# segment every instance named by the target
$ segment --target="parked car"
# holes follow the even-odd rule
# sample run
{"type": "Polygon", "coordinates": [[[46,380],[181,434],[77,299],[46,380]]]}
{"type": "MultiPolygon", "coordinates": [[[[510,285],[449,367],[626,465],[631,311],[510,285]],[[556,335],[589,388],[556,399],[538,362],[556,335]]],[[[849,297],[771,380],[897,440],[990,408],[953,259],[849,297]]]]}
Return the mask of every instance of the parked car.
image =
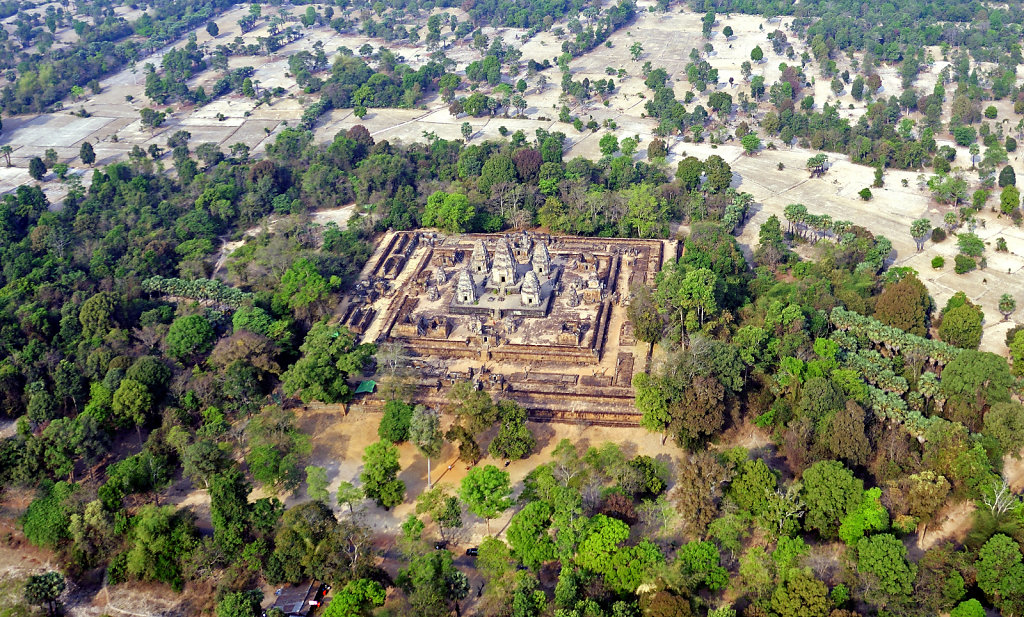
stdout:
{"type": "Polygon", "coordinates": [[[477,556],[478,554],[478,547],[471,547],[466,550],[466,555],[471,556],[477,556]]]}

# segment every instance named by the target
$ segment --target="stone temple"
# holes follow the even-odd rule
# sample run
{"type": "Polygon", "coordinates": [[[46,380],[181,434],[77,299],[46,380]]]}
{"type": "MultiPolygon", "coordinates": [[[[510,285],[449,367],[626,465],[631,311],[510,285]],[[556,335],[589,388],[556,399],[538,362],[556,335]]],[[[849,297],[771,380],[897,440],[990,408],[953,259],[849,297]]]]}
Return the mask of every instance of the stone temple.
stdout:
{"type": "Polygon", "coordinates": [[[500,319],[507,316],[542,317],[546,314],[561,271],[558,266],[553,264],[549,253],[544,243],[535,243],[530,260],[521,263],[506,238],[500,237],[489,244],[483,239],[476,243],[468,267],[461,270],[450,305],[451,312],[462,315],[477,314],[500,319]]]}
{"type": "MultiPolygon", "coordinates": [[[[634,285],[651,285],[664,260],[678,257],[679,245],[673,241],[559,236],[532,232],[450,235],[421,231],[388,233],[364,268],[361,280],[338,307],[337,320],[357,333],[363,342],[398,344],[408,356],[415,401],[444,409],[448,387],[460,381],[470,380],[474,386],[522,403],[533,420],[600,423],[607,425],[635,425],[639,418],[633,402],[632,376],[650,362],[648,345],[636,341],[626,310],[634,285]]],[[[365,404],[373,406],[381,401],[371,397],[365,404]]]]}

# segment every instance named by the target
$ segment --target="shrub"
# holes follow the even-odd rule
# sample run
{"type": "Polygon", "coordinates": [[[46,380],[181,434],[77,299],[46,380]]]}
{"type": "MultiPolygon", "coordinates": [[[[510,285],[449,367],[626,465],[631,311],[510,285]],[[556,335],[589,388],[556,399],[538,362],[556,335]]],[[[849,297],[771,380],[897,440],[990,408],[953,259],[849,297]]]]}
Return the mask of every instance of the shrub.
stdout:
{"type": "Polygon", "coordinates": [[[995,106],[991,105],[985,108],[984,113],[985,117],[989,119],[994,119],[997,115],[997,110],[995,106]]]}
{"type": "Polygon", "coordinates": [[[971,258],[962,254],[958,254],[955,258],[955,272],[958,274],[963,274],[974,270],[977,266],[976,262],[971,258]]]}
{"type": "Polygon", "coordinates": [[[942,256],[937,256],[932,259],[931,264],[934,269],[940,269],[944,267],[945,261],[942,256]]]}
{"type": "Polygon", "coordinates": [[[941,242],[945,240],[947,236],[946,232],[942,227],[937,227],[933,229],[931,237],[932,241],[937,243],[941,242]]]}
{"type": "Polygon", "coordinates": [[[868,201],[872,198],[872,194],[869,188],[865,187],[866,188],[861,189],[858,193],[862,200],[868,201]]]}

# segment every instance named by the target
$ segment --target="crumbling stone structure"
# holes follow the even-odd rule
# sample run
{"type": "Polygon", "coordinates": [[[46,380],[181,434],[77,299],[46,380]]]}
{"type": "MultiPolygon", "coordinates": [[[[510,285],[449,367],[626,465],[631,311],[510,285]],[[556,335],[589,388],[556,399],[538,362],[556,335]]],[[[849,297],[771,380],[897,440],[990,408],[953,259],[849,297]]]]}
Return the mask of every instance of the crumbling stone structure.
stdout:
{"type": "Polygon", "coordinates": [[[637,343],[625,314],[629,284],[651,284],[673,245],[656,240],[578,238],[529,233],[447,236],[436,234],[417,239],[418,232],[390,232],[368,264],[344,315],[359,326],[365,342],[398,342],[413,359],[417,402],[442,405],[448,386],[466,377],[477,387],[497,391],[525,405],[533,419],[620,425],[638,423],[631,383],[635,364],[641,371],[648,361],[649,346],[637,343]]]}

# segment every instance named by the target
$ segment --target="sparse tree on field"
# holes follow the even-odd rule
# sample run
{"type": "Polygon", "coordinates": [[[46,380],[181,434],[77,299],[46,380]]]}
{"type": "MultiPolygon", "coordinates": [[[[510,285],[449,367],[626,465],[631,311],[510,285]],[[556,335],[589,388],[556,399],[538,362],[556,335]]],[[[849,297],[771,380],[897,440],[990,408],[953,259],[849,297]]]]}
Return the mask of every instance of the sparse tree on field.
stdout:
{"type": "Polygon", "coordinates": [[[639,41],[635,41],[630,47],[629,51],[632,59],[634,62],[638,61],[640,57],[643,53],[643,46],[639,41]]]}
{"type": "Polygon", "coordinates": [[[1016,310],[1016,301],[1010,293],[1003,293],[999,300],[998,309],[1003,315],[1003,321],[1007,321],[1012,313],[1016,310]]]}
{"type": "Polygon", "coordinates": [[[440,455],[443,444],[443,438],[440,426],[440,422],[437,412],[419,404],[414,410],[409,426],[409,436],[410,440],[427,460],[427,479],[428,489],[432,488],[431,471],[431,459],[440,455]]]}
{"type": "Polygon", "coordinates": [[[930,220],[926,218],[921,218],[912,222],[910,228],[910,232],[914,240],[917,247],[917,251],[920,252],[923,248],[925,243],[930,235],[932,229],[930,220]]]}
{"type": "MultiPolygon", "coordinates": [[[[93,147],[89,142],[85,141],[80,148],[79,156],[83,163],[90,166],[96,161],[96,155],[93,147]]],[[[10,166],[9,155],[8,156],[8,167],[10,166]]]]}

